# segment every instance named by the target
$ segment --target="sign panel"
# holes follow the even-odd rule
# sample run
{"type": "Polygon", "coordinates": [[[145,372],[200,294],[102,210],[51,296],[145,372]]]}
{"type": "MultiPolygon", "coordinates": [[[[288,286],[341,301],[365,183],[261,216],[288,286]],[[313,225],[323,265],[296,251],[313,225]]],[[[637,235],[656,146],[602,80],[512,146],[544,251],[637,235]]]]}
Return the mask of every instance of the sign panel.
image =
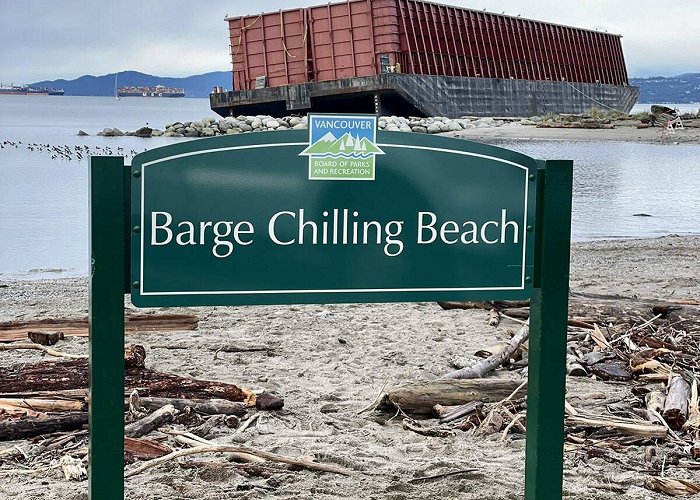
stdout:
{"type": "Polygon", "coordinates": [[[511,151],[452,138],[395,132],[376,132],[367,128],[365,115],[311,116],[312,130],[247,134],[191,141],[138,154],[132,164],[132,302],[138,306],[214,305],[512,299],[530,297],[533,267],[536,160],[511,151]]]}

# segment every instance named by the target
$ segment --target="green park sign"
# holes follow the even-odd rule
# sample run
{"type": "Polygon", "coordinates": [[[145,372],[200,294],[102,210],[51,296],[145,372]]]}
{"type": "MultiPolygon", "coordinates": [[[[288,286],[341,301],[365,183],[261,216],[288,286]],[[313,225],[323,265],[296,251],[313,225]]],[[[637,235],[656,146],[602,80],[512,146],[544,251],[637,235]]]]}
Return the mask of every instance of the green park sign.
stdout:
{"type": "Polygon", "coordinates": [[[316,158],[307,159],[309,145],[303,131],[229,136],[171,146],[137,155],[132,165],[132,283],[132,301],[139,306],[213,305],[404,301],[518,298],[530,297],[533,268],[537,163],[529,157],[492,147],[435,136],[381,132],[376,149],[384,152],[372,166],[372,179],[344,182],[312,175],[316,158]]]}
{"type": "Polygon", "coordinates": [[[563,421],[572,171],[571,161],[541,161],[501,148],[446,137],[394,132],[377,132],[375,115],[310,115],[308,131],[261,132],[183,142],[138,154],[128,167],[120,157],[91,157],[90,398],[89,498],[113,500],[123,498],[123,389],[124,367],[124,292],[137,307],[460,300],[531,300],[525,497],[529,500],[554,500],[562,497],[563,421]]]}

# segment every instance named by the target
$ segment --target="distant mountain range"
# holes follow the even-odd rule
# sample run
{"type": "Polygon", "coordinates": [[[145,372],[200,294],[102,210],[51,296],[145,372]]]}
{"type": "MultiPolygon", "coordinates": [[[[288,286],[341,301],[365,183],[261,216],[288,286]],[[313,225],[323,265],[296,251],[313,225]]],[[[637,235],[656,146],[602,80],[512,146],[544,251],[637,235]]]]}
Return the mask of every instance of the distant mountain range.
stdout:
{"type": "MultiPolygon", "coordinates": [[[[658,77],[636,78],[629,79],[631,84],[640,87],[639,103],[695,103],[700,102],[700,73],[690,73],[671,77],[658,77]]],[[[155,76],[134,71],[124,71],[118,73],[118,86],[153,86],[160,85],[185,88],[186,97],[207,97],[214,86],[220,86],[230,90],[232,85],[230,71],[220,71],[180,78],[155,76]]],[[[110,96],[114,94],[115,73],[99,76],[85,75],[73,80],[60,80],[33,82],[32,86],[64,89],[66,95],[103,96],[110,96]]]]}
{"type": "Polygon", "coordinates": [[[696,103],[700,102],[700,73],[689,73],[671,77],[661,77],[633,78],[629,80],[631,84],[640,87],[639,103],[696,103]]]}
{"type": "MultiPolygon", "coordinates": [[[[155,76],[134,71],[124,71],[117,74],[118,86],[150,86],[163,85],[167,87],[173,87],[184,88],[186,97],[207,97],[214,86],[220,86],[231,90],[231,71],[221,71],[180,78],[155,76]]],[[[65,91],[65,95],[94,96],[114,96],[115,73],[99,76],[85,75],[73,80],[58,79],[58,80],[34,82],[30,86],[54,88],[61,88],[65,91]]]]}

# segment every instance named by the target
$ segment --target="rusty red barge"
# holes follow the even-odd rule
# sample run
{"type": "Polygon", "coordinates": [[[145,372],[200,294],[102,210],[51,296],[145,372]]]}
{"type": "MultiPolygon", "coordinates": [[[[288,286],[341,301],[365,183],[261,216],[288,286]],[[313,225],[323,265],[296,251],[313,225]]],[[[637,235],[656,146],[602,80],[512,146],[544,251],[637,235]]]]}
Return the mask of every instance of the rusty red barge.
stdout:
{"type": "Polygon", "coordinates": [[[264,113],[279,116],[291,113],[324,112],[364,112],[386,114],[453,117],[465,115],[531,116],[548,113],[580,113],[595,108],[629,112],[639,96],[639,89],[629,85],[620,35],[571,27],[417,0],[349,0],[317,6],[228,18],[234,91],[211,93],[211,108],[222,116],[264,113]]]}

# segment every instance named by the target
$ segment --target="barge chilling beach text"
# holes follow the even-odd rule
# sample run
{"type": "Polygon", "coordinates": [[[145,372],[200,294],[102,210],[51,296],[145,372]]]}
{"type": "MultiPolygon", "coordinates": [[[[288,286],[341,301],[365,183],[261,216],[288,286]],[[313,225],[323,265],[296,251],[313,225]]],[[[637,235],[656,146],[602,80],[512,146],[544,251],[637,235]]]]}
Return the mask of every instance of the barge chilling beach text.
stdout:
{"type": "MultiPolygon", "coordinates": [[[[320,221],[308,218],[305,210],[281,211],[272,214],[267,224],[267,236],[274,244],[282,246],[297,245],[383,245],[383,253],[389,257],[399,256],[404,250],[405,244],[402,238],[404,227],[408,225],[405,220],[391,220],[384,222],[376,220],[361,220],[359,210],[335,209],[322,211],[320,221]]],[[[191,246],[210,246],[212,255],[218,258],[226,258],[232,255],[236,245],[246,247],[254,244],[257,232],[253,222],[244,220],[196,221],[187,220],[175,221],[171,213],[163,211],[153,211],[150,216],[151,226],[149,242],[151,246],[175,245],[184,247],[191,246]]],[[[472,245],[477,244],[494,245],[519,244],[522,227],[518,221],[509,220],[505,207],[498,218],[479,222],[471,220],[462,221],[441,220],[436,213],[429,211],[419,211],[415,217],[414,240],[417,245],[441,244],[450,245],[472,245]]]]}

